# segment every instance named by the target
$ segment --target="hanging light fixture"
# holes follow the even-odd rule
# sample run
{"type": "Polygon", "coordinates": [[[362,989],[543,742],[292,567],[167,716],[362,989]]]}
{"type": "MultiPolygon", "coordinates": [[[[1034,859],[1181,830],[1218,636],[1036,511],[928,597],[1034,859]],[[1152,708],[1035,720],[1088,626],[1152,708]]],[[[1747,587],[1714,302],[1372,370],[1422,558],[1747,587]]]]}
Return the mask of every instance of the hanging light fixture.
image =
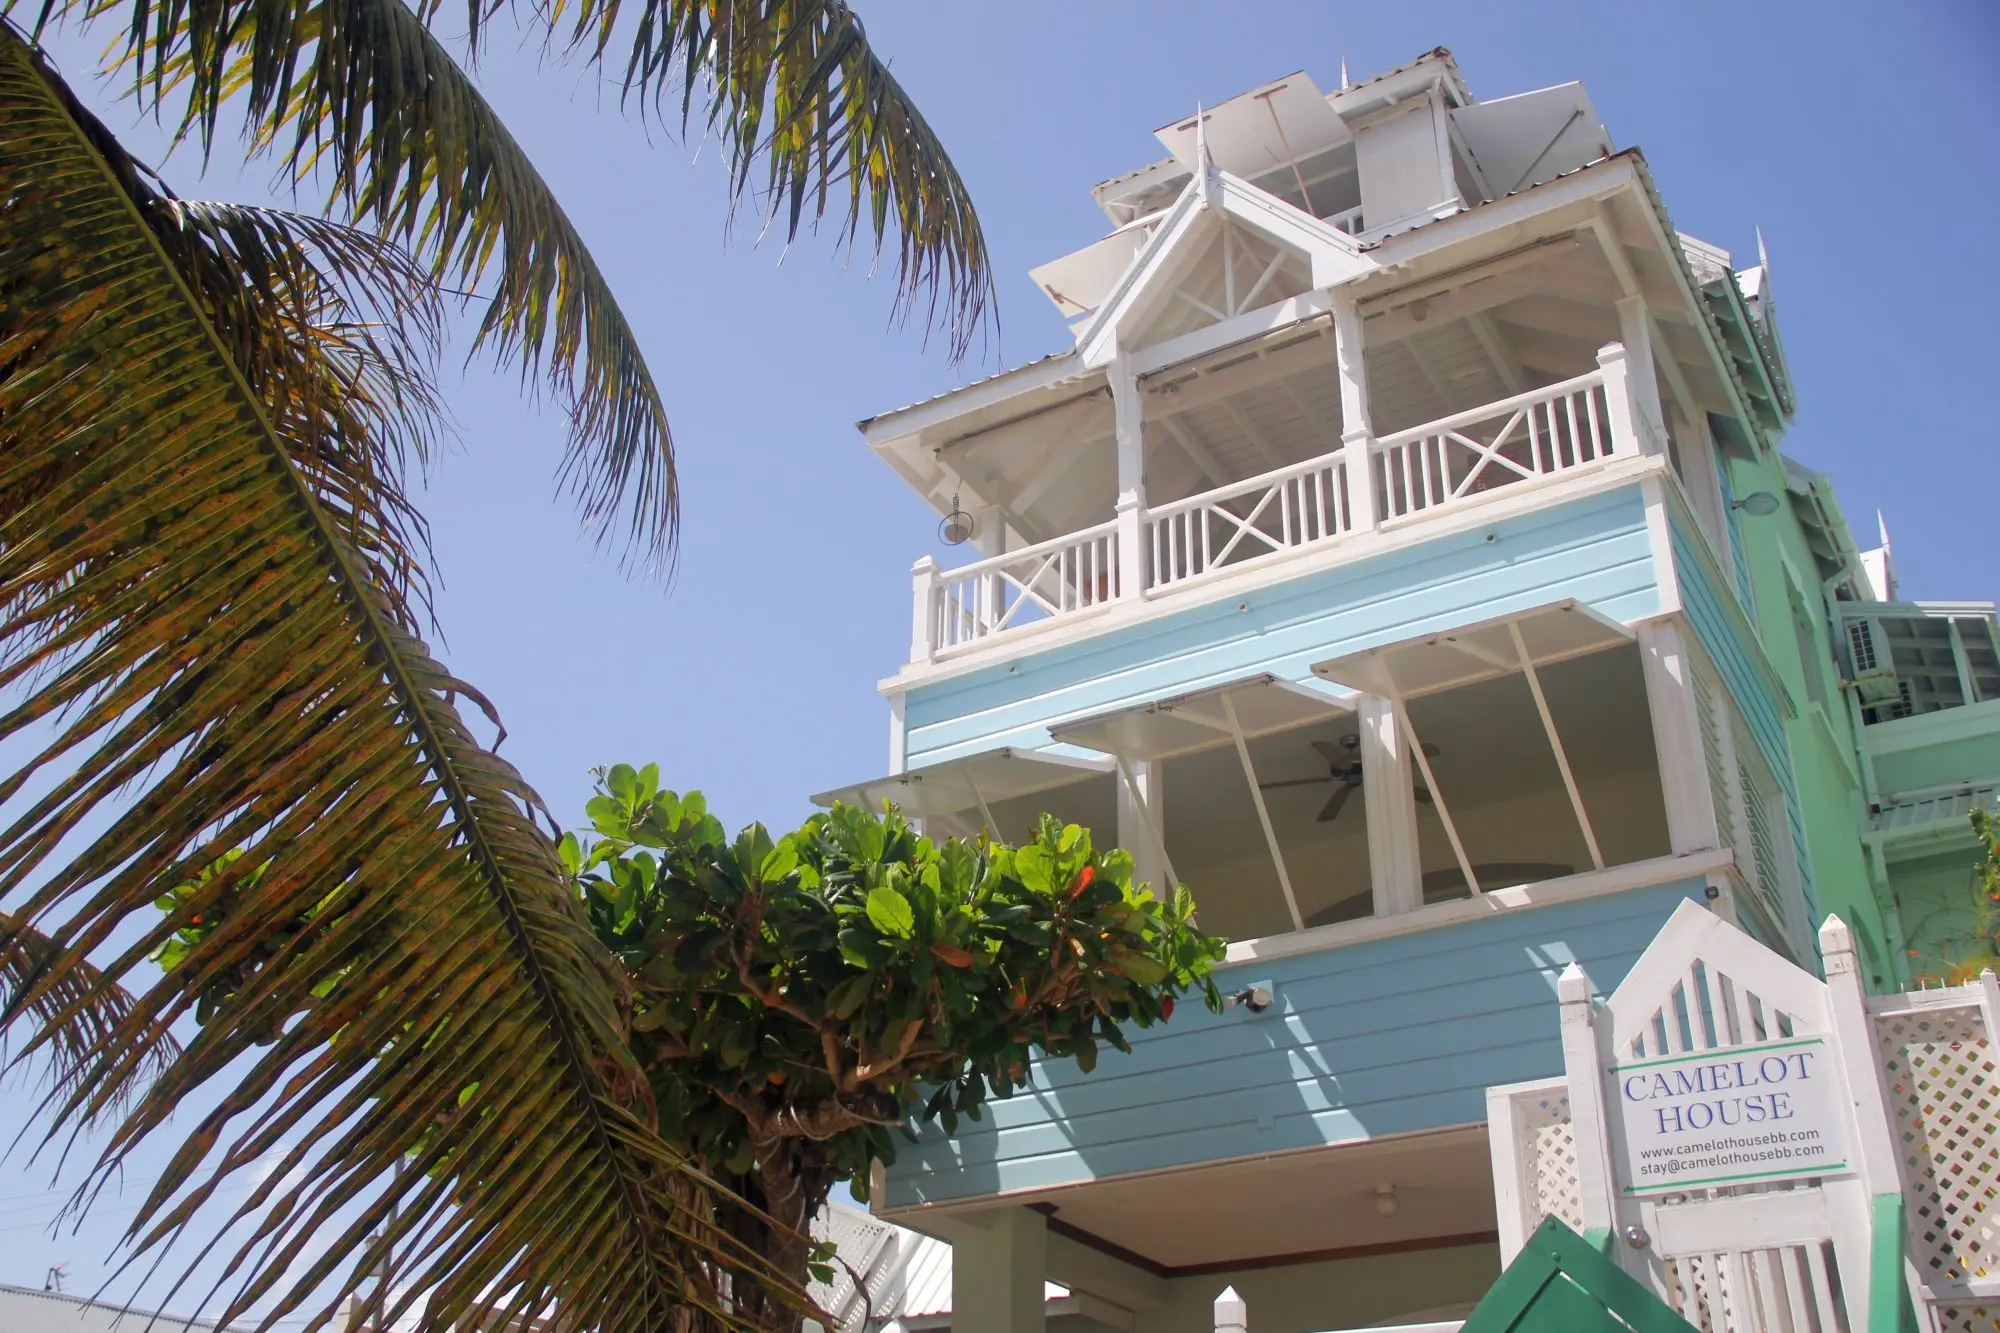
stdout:
{"type": "Polygon", "coordinates": [[[963,544],[975,534],[976,522],[972,515],[961,509],[959,494],[955,489],[952,499],[951,511],[944,517],[939,526],[939,538],[945,545],[955,546],[963,544]]]}

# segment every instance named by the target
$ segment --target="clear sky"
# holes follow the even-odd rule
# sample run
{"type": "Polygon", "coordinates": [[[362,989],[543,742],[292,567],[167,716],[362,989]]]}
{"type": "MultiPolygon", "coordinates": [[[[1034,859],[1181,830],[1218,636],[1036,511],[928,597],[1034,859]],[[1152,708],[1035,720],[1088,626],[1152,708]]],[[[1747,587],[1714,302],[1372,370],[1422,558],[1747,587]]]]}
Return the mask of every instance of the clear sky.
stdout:
{"type": "MultiPolygon", "coordinates": [[[[564,819],[579,813],[593,764],[658,761],[669,785],[703,788],[725,823],[797,821],[810,793],[884,771],[888,715],[873,686],[900,664],[909,642],[909,564],[933,547],[936,517],[860,444],[854,421],[1064,346],[1065,325],[1025,274],[1106,230],[1088,187],[1162,156],[1153,128],[1301,66],[1324,88],[1337,87],[1342,56],[1358,80],[1444,44],[1484,99],[1581,78],[1616,143],[1644,150],[1676,226],[1752,262],[1762,226],[1801,412],[1782,447],[1832,477],[1864,548],[1878,507],[1886,513],[1907,598],[1993,599],[2000,594],[1991,517],[2000,486],[2000,431],[1981,406],[1996,383],[2000,189],[2000,10],[1987,1],[1614,4],[1153,3],[1063,0],[974,5],[953,0],[856,0],[876,44],[931,119],[972,188],[998,268],[1001,330],[998,353],[955,367],[936,340],[889,328],[890,287],[809,239],[785,255],[745,233],[726,245],[716,163],[623,116],[587,73],[498,49],[482,65],[481,82],[570,211],[630,316],[673,416],[686,514],[681,565],[671,587],[632,583],[578,538],[573,513],[551,495],[562,423],[483,370],[448,386],[463,441],[422,498],[438,544],[444,658],[496,701],[510,732],[504,749],[564,819]]],[[[72,1290],[93,1288],[122,1217],[113,1203],[76,1238],[46,1235],[48,1171],[0,1166],[0,1280],[40,1287],[48,1264],[69,1262],[72,1290]]],[[[261,198],[262,172],[198,175],[190,153],[166,172],[183,195],[261,198]]],[[[83,79],[101,35],[56,43],[60,63],[118,132],[133,116],[83,79]]],[[[19,1122],[23,1093],[0,1097],[0,1143],[19,1122]]],[[[144,153],[156,140],[141,126],[127,140],[144,153]]]]}

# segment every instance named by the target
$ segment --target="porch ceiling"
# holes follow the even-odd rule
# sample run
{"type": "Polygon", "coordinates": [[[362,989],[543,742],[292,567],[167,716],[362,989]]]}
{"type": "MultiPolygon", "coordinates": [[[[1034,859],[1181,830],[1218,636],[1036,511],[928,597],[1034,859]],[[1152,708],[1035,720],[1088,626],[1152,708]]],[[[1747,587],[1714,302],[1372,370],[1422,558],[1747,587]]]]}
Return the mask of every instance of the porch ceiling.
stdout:
{"type": "Polygon", "coordinates": [[[1238,1162],[1171,1174],[1095,1183],[1028,1200],[1049,1214],[1056,1233],[1132,1254],[1157,1268],[1203,1270],[1254,1260],[1309,1260],[1329,1252],[1379,1246],[1418,1245],[1444,1237],[1482,1238],[1497,1226],[1484,1127],[1470,1128],[1238,1162]],[[1378,1186],[1393,1186],[1396,1207],[1387,1217],[1377,1210],[1378,1186]]]}

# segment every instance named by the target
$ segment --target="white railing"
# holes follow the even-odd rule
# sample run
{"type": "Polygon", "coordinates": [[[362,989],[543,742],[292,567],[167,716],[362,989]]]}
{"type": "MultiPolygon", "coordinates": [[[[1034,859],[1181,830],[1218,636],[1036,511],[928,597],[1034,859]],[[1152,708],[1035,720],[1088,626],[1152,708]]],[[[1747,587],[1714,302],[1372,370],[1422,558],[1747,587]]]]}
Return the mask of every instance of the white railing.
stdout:
{"type": "Polygon", "coordinates": [[[995,556],[944,574],[918,566],[919,613],[929,628],[925,641],[931,653],[947,651],[1016,628],[1070,615],[1110,602],[1121,595],[1115,525],[1108,522],[1074,534],[995,556]]]}
{"type": "Polygon", "coordinates": [[[1323,220],[1340,231],[1350,236],[1358,235],[1363,229],[1363,217],[1362,208],[1358,205],[1353,208],[1327,215],[1323,220]]]}
{"type": "Polygon", "coordinates": [[[1149,562],[1147,591],[1167,588],[1210,571],[1324,541],[1352,530],[1343,459],[1334,453],[1156,508],[1145,521],[1145,541],[1149,562]]]}
{"type": "Polygon", "coordinates": [[[1376,445],[1377,492],[1384,520],[1442,509],[1496,488],[1577,470],[1612,456],[1617,450],[1606,398],[1604,372],[1600,370],[1381,438],[1376,445]]]}

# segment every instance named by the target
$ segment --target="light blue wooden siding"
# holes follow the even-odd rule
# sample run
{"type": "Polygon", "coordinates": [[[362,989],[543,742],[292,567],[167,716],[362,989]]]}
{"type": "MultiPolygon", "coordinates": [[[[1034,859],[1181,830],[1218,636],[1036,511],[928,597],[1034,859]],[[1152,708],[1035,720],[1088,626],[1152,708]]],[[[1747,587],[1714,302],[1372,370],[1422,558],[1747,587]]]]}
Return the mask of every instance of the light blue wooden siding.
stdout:
{"type": "Polygon", "coordinates": [[[1767,686],[1765,674],[1754,665],[1753,651],[1739,628],[1749,623],[1733,613],[1709,573],[1710,567],[1693,545],[1694,541],[1677,519],[1672,526],[1671,539],[1684,613],[1716,667],[1784,793],[1796,861],[1810,923],[1816,926],[1821,916],[1812,877],[1811,862],[1799,794],[1784,728],[1782,705],[1767,686]]]}
{"type": "Polygon", "coordinates": [[[1025,653],[1009,663],[908,692],[906,706],[910,766],[916,767],[998,746],[1049,747],[1048,724],[1266,672],[1294,681],[1311,681],[1310,664],[1333,656],[1462,625],[1563,598],[1576,598],[1615,620],[1630,621],[1658,613],[1660,604],[1639,489],[1635,486],[1528,514],[1369,559],[1274,584],[1059,647],[1025,653]]]}
{"type": "Polygon", "coordinates": [[[1486,1086],[1558,1075],[1562,1070],[1556,981],[1569,961],[1581,961],[1601,995],[1614,988],[1682,899],[1702,896],[1703,882],[1699,879],[1594,899],[1502,913],[1447,927],[1287,959],[1232,965],[1218,976],[1224,988],[1272,984],[1276,1003],[1262,1016],[1240,1009],[1214,1016],[1189,999],[1168,1024],[1131,1034],[1131,1054],[1105,1049],[1093,1074],[1082,1074],[1072,1060],[1036,1062],[1029,1087],[995,1104],[951,1140],[932,1125],[916,1145],[904,1143],[887,1174],[888,1207],[942,1202],[1483,1121],[1486,1086]]]}

